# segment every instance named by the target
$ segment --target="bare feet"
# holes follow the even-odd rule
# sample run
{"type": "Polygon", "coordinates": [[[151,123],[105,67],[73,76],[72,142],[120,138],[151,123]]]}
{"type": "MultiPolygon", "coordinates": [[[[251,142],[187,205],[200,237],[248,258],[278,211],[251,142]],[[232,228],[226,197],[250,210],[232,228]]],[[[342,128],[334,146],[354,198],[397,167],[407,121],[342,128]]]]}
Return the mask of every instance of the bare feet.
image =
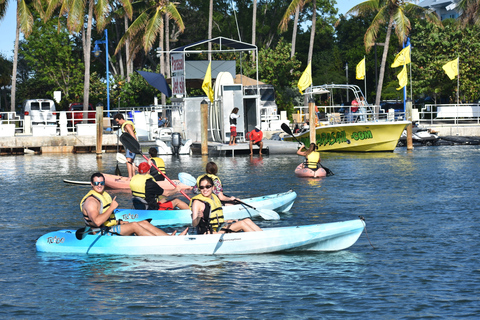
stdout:
{"type": "Polygon", "coordinates": [[[262,155],[261,151],[259,154],[260,155],[262,155]]]}
{"type": "Polygon", "coordinates": [[[250,155],[253,155],[253,153],[250,153],[250,155]]]}
{"type": "Polygon", "coordinates": [[[170,236],[174,236],[177,232],[177,230],[174,230],[170,235],[170,236]]]}
{"type": "Polygon", "coordinates": [[[187,234],[189,228],[187,227],[180,235],[182,236],[187,234]]]}

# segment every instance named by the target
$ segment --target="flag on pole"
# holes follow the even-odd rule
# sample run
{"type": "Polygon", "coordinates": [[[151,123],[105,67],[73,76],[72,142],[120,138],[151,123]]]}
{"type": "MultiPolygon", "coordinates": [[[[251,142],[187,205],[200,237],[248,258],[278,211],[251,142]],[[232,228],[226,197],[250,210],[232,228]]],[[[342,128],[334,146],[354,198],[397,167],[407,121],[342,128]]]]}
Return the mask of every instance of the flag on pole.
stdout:
{"type": "Polygon", "coordinates": [[[365,57],[357,64],[356,69],[356,79],[359,80],[363,80],[365,77],[366,70],[365,63],[365,57]]]}
{"type": "Polygon", "coordinates": [[[211,71],[211,60],[210,62],[207,69],[204,80],[202,84],[202,88],[203,90],[206,94],[211,102],[212,104],[214,101],[214,93],[212,88],[211,71]]]}
{"type": "Polygon", "coordinates": [[[400,87],[396,89],[399,90],[406,86],[408,81],[407,74],[407,72],[406,65],[404,65],[401,72],[397,75],[397,79],[398,77],[400,87]]]}
{"type": "Polygon", "coordinates": [[[306,68],[299,80],[298,83],[299,92],[302,94],[304,93],[302,92],[312,84],[311,67],[311,63],[310,61],[306,68]]]}
{"type": "Polygon", "coordinates": [[[411,62],[410,51],[410,45],[408,45],[408,46],[401,50],[396,56],[391,66],[393,68],[407,64],[411,62]]]}
{"type": "Polygon", "coordinates": [[[451,61],[447,63],[442,67],[450,79],[453,80],[458,74],[458,64],[459,58],[456,59],[451,61]]]}

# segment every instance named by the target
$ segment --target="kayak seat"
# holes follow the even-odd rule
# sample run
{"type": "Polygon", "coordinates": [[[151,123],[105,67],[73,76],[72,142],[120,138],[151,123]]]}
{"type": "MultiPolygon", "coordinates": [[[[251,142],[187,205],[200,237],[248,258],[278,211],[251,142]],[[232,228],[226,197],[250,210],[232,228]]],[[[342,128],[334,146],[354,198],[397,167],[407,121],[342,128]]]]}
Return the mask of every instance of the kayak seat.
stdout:
{"type": "Polygon", "coordinates": [[[141,210],[148,210],[148,204],[145,199],[138,197],[133,197],[132,200],[132,204],[133,202],[134,209],[141,210]]]}

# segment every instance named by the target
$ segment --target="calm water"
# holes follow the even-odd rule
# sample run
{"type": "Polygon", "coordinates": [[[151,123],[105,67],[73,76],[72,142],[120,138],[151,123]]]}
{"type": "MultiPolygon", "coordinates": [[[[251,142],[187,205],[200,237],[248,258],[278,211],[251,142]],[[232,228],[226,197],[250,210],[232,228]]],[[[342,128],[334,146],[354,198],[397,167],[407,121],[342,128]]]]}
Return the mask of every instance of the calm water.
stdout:
{"type": "MultiPolygon", "coordinates": [[[[65,185],[62,179],[87,180],[96,169],[112,174],[115,169],[115,154],[107,154],[98,162],[92,154],[71,155],[9,156],[0,158],[1,205],[0,260],[0,318],[40,319],[83,318],[119,319],[129,318],[292,319],[361,319],[478,318],[480,314],[479,217],[480,206],[478,200],[480,147],[476,146],[418,147],[411,153],[400,147],[393,153],[369,154],[324,154],[324,163],[337,175],[321,180],[297,179],[293,172],[301,158],[294,156],[215,158],[227,193],[240,197],[273,193],[294,189],[299,195],[290,213],[283,214],[280,221],[257,221],[261,227],[309,224],[355,219],[359,214],[366,218],[369,238],[375,249],[370,244],[365,234],[350,249],[335,253],[281,254],[246,256],[196,256],[150,257],[58,255],[36,253],[35,240],[44,233],[63,228],[79,228],[82,224],[78,203],[89,187],[65,185]]],[[[185,156],[178,158],[165,158],[168,175],[173,178],[183,171],[196,175],[203,171],[207,158],[185,156]]],[[[114,192],[122,208],[131,206],[129,194],[114,192]]]]}

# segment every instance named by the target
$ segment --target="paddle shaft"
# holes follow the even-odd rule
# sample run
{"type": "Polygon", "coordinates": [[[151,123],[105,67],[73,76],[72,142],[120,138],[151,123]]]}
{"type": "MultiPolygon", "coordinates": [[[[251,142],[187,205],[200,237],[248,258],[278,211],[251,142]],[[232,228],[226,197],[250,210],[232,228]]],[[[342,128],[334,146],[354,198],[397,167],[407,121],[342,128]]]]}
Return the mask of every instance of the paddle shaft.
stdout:
{"type": "MultiPolygon", "coordinates": [[[[286,124],[284,122],[281,126],[282,130],[283,130],[288,134],[292,136],[298,143],[303,143],[299,141],[293,134],[290,127],[286,124]]],[[[329,169],[325,167],[319,162],[319,164],[327,173],[327,175],[334,175],[334,173],[329,169]]]]}
{"type": "MultiPolygon", "coordinates": [[[[149,159],[141,152],[139,143],[138,142],[135,138],[125,131],[120,138],[120,139],[126,148],[134,152],[134,153],[142,155],[143,158],[148,161],[149,159]]],[[[156,165],[152,163],[152,166],[166,179],[176,188],[177,186],[174,182],[163,173],[156,165]]],[[[179,191],[190,201],[192,199],[182,190],[179,191]]]]}

